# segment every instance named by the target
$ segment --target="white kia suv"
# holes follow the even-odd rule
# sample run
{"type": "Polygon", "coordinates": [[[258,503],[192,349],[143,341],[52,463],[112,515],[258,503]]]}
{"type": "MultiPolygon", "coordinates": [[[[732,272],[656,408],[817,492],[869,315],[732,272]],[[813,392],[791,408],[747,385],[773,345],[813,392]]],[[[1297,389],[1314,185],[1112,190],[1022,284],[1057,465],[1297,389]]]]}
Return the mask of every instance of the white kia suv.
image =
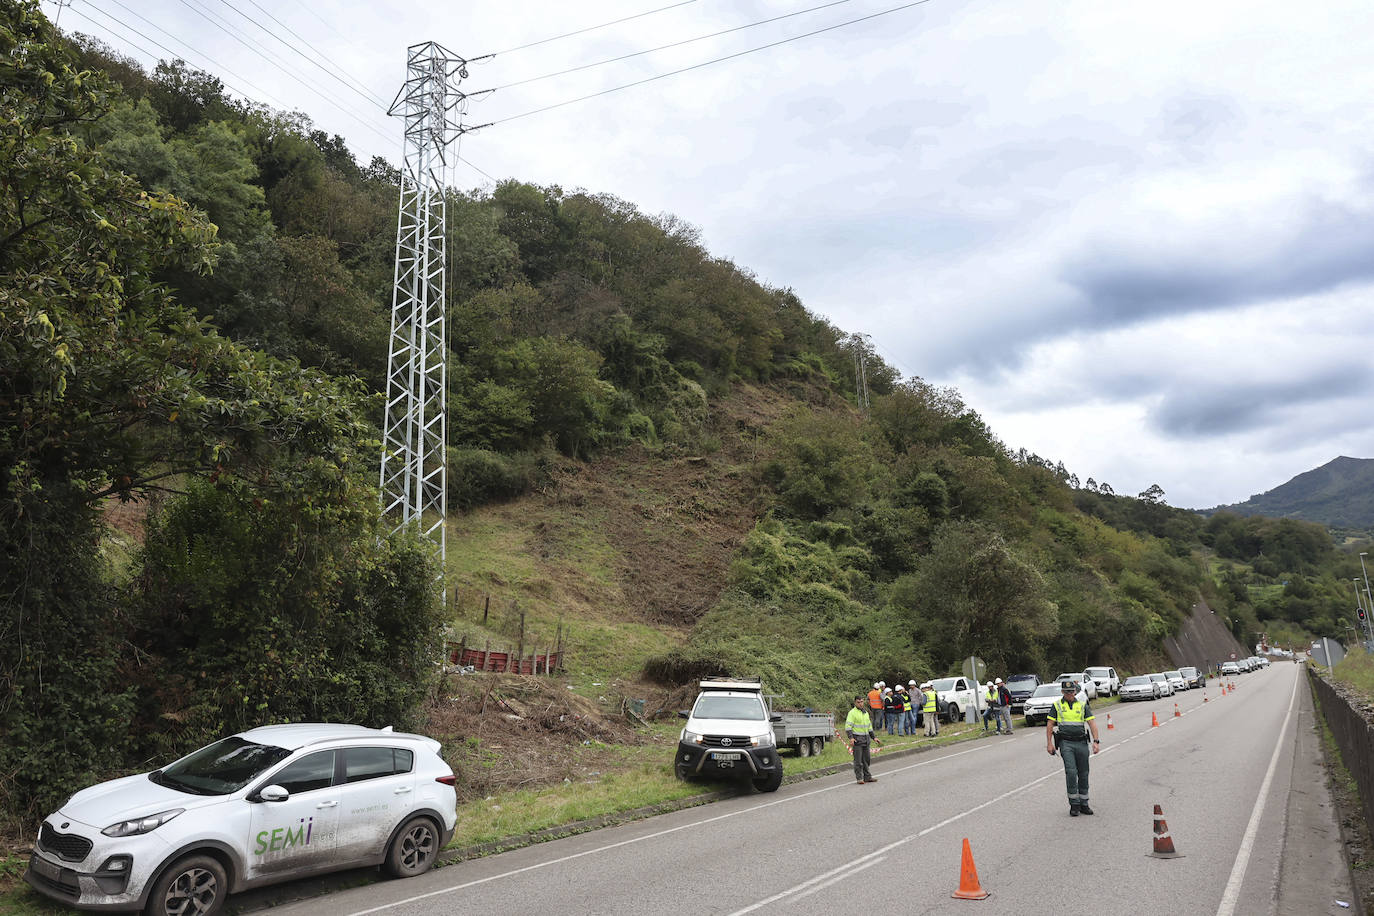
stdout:
{"type": "Polygon", "coordinates": [[[440,742],[423,736],[335,723],[264,726],[220,740],[154,772],[118,779],[81,790],[43,821],[25,878],[41,894],[81,909],[144,910],[151,916],[213,916],[228,894],[309,874],[379,864],[394,877],[416,876],[428,870],[457,827],[454,773],[439,755],[440,742]]]}

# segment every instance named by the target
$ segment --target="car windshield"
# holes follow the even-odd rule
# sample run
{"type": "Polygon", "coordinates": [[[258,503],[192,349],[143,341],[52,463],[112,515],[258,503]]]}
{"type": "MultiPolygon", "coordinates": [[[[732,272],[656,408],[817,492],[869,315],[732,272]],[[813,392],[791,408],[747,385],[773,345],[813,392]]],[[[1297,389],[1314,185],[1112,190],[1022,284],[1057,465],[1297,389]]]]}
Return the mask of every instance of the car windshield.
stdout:
{"type": "Polygon", "coordinates": [[[942,678],[932,682],[933,688],[938,692],[944,692],[954,689],[958,678],[942,678]]]}
{"type": "Polygon", "coordinates": [[[151,781],[163,786],[196,795],[227,795],[239,790],[270,767],[290,755],[291,751],[286,748],[257,744],[234,735],[201,749],[161,770],[148,774],[151,781]]]}
{"type": "Polygon", "coordinates": [[[1060,686],[1057,682],[1053,684],[1047,684],[1038,686],[1032,696],[1035,697],[1058,697],[1062,691],[1060,686]]]}
{"type": "Polygon", "coordinates": [[[1007,685],[1032,685],[1037,679],[1037,675],[1012,675],[1007,680],[1007,685]]]}
{"type": "Polygon", "coordinates": [[[1180,671],[1175,670],[1171,671],[1165,672],[1165,675],[1170,678],[1177,678],[1181,679],[1182,675],[1180,671]]]}
{"type": "Polygon", "coordinates": [[[765,718],[761,700],[756,696],[703,695],[698,700],[692,714],[695,718],[710,719],[751,720],[755,721],[765,718]]]}
{"type": "Polygon", "coordinates": [[[1124,682],[1125,686],[1142,685],[1147,685],[1151,683],[1151,679],[1147,676],[1131,676],[1124,682]]]}
{"type": "Polygon", "coordinates": [[[1100,667],[1096,668],[1090,668],[1085,671],[1089,676],[1096,677],[1110,677],[1110,668],[1104,667],[1100,667]]]}
{"type": "Polygon", "coordinates": [[[1187,677],[1195,677],[1198,673],[1198,669],[1191,667],[1186,667],[1179,670],[1181,674],[1187,677]]]}
{"type": "Polygon", "coordinates": [[[1152,680],[1161,681],[1167,681],[1168,679],[1165,674],[1157,673],[1153,673],[1147,676],[1152,680]]]}

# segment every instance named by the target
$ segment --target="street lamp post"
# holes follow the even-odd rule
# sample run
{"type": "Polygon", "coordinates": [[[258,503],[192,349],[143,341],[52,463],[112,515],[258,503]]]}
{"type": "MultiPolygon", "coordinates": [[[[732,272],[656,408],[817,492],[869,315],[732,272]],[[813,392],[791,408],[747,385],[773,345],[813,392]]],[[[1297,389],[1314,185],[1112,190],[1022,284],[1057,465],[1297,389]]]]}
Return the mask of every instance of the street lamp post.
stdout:
{"type": "MultiPolygon", "coordinates": [[[[1366,607],[1362,601],[1360,594],[1360,584],[1361,580],[1358,578],[1353,578],[1357,603],[1357,615],[1361,617],[1364,624],[1361,630],[1366,630],[1371,626],[1370,617],[1374,613],[1374,609],[1366,607]]],[[[1374,640],[1373,635],[1370,640],[1374,640]]]]}
{"type": "Polygon", "coordinates": [[[1374,641],[1374,622],[1369,621],[1370,614],[1374,612],[1374,602],[1371,601],[1370,594],[1370,586],[1364,559],[1366,552],[1360,552],[1359,556],[1364,577],[1365,590],[1366,594],[1366,621],[1367,625],[1370,629],[1370,638],[1374,641]]]}

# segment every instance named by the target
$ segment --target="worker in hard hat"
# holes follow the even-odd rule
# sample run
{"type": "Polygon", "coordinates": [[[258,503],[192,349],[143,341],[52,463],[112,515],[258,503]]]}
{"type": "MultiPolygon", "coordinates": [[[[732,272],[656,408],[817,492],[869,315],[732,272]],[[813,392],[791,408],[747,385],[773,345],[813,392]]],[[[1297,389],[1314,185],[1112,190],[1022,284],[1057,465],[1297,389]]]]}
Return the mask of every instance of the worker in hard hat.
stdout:
{"type": "Polygon", "coordinates": [[[884,715],[884,706],[883,693],[884,681],[874,682],[873,689],[867,693],[867,705],[872,727],[875,733],[882,727],[884,715]]]}
{"type": "Polygon", "coordinates": [[[930,681],[921,684],[923,695],[922,715],[925,727],[925,735],[931,737],[938,736],[939,731],[937,707],[937,696],[930,681]]]}

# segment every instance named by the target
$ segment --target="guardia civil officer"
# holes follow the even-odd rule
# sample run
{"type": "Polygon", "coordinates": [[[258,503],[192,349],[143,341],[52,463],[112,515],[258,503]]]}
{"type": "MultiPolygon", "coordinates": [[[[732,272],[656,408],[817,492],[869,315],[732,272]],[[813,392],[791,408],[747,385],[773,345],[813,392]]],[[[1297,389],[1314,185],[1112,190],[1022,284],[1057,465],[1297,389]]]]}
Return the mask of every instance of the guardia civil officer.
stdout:
{"type": "Polygon", "coordinates": [[[1059,749],[1065,772],[1066,786],[1071,816],[1090,815],[1094,813],[1089,806],[1089,766],[1090,752],[1095,755],[1101,749],[1097,727],[1085,697],[1080,703],[1077,698],[1078,684],[1066,680],[1062,686],[1062,697],[1054,703],[1047,716],[1046,733],[1048,754],[1053,755],[1059,749]]]}

